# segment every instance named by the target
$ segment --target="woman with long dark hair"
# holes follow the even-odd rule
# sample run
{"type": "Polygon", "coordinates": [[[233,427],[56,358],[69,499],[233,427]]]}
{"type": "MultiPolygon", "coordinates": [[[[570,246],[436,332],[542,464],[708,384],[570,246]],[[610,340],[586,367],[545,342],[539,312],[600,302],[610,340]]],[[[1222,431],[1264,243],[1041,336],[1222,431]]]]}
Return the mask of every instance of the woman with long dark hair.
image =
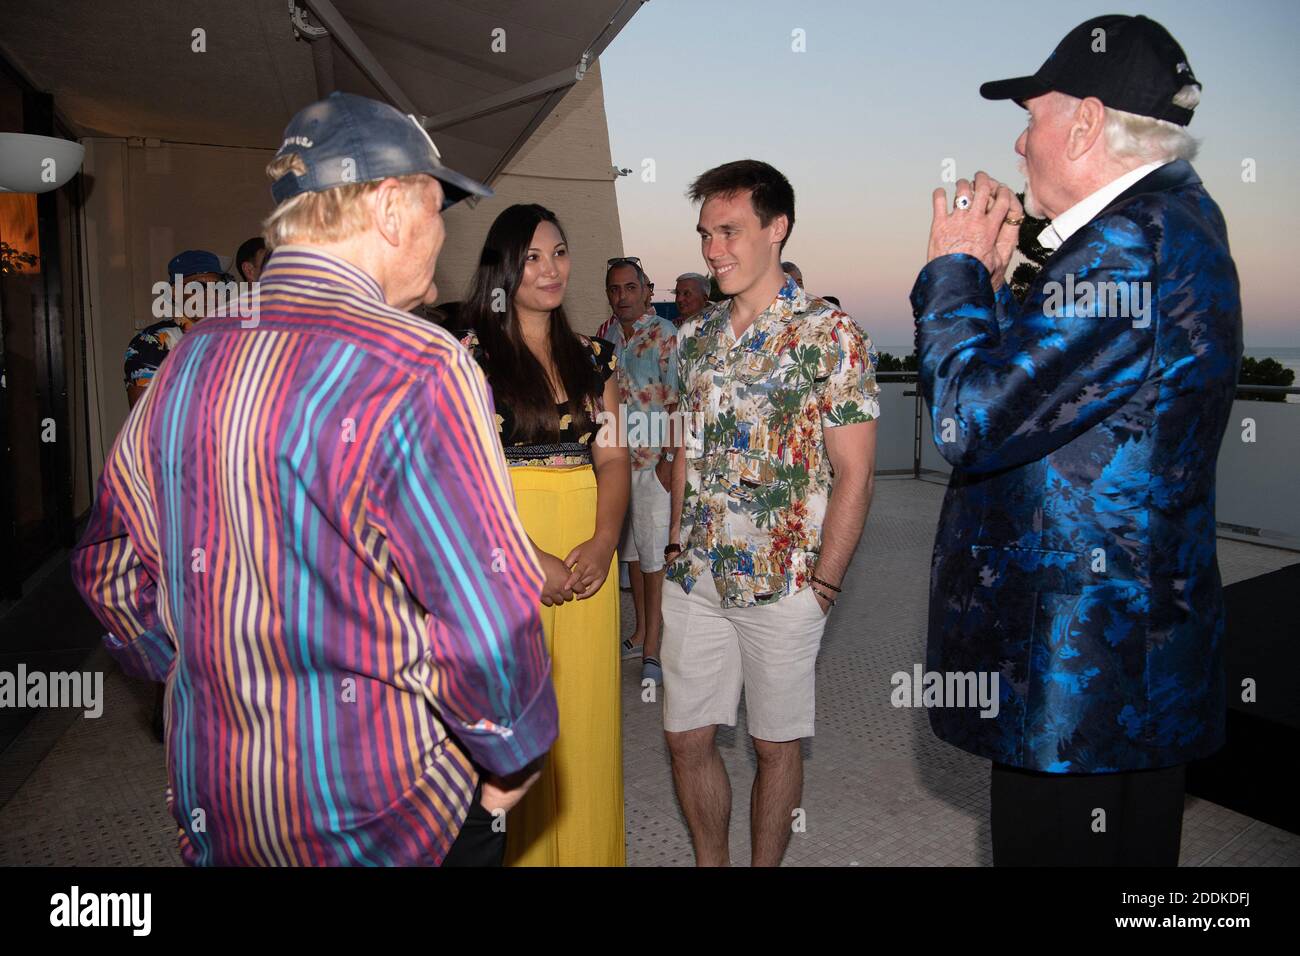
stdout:
{"type": "Polygon", "coordinates": [[[495,398],[498,426],[520,514],[545,575],[542,613],[559,711],[559,733],[540,778],[508,818],[507,863],[515,865],[611,866],[624,864],[623,803],[619,677],[619,602],[615,551],[629,496],[630,466],[626,444],[616,440],[619,397],[612,344],[573,332],[562,305],[570,270],[567,240],[554,214],[538,204],[510,206],[492,223],[460,318],[470,327],[462,340],[482,366],[495,398]]]}

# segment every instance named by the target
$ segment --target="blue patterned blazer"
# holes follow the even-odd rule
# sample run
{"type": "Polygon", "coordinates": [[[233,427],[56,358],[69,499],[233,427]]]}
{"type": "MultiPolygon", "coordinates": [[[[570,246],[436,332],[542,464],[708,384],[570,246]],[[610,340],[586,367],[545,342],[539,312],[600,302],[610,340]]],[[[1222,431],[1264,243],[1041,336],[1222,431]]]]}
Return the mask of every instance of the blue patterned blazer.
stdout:
{"type": "Polygon", "coordinates": [[[953,468],[933,552],[927,670],[999,674],[997,717],[981,717],[978,706],[934,708],[929,713],[935,734],[959,748],[1013,766],[1058,773],[1091,773],[1164,767],[1206,756],[1222,746],[1224,732],[1223,607],[1215,540],[1215,466],[1232,405],[1242,349],[1239,285],[1221,212],[1185,160],[1159,167],[1122,194],[1056,250],[1019,304],[1004,285],[995,296],[986,267],[970,256],[951,254],[928,263],[913,288],[920,382],[931,411],[936,446],[953,468]]]}

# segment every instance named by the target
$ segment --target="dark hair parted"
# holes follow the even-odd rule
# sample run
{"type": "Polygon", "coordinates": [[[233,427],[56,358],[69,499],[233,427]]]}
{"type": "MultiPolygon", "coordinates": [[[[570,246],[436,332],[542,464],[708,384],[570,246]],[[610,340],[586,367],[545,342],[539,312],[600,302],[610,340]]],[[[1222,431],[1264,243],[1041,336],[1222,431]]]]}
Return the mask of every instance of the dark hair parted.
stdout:
{"type": "Polygon", "coordinates": [[[688,198],[693,202],[703,202],[714,196],[731,196],[743,191],[749,191],[753,208],[762,226],[767,227],[777,215],[784,215],[787,219],[786,235],[781,244],[782,249],[792,233],[795,221],[795,200],[793,188],[782,173],[769,164],[756,160],[746,159],[723,164],[707,171],[694,180],[688,192],[688,198]]]}
{"type": "MultiPolygon", "coordinates": [[[[482,365],[495,397],[511,407],[517,440],[528,443],[558,442],[560,414],[547,373],[525,343],[514,305],[536,229],[543,222],[553,223],[566,243],[564,231],[554,213],[538,204],[515,204],[504,210],[489,229],[471,285],[459,315],[462,321],[476,332],[482,351],[482,365]]],[[[550,313],[549,340],[551,357],[567,398],[566,412],[573,416],[573,425],[581,430],[594,424],[584,406],[584,399],[599,400],[604,387],[591,359],[590,351],[572,329],[562,305],[550,313]]]]}

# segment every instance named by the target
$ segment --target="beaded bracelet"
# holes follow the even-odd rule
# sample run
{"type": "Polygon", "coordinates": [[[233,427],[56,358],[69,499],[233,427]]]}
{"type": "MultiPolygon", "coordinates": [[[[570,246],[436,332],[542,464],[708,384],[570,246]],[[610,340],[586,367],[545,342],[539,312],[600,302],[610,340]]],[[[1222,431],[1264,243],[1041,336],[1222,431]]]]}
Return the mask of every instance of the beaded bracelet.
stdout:
{"type": "Polygon", "coordinates": [[[819,578],[815,575],[811,575],[810,578],[813,583],[819,584],[838,594],[842,593],[842,589],[819,578]]]}
{"type": "Polygon", "coordinates": [[[833,607],[836,603],[836,599],[832,598],[826,594],[820,591],[816,587],[812,587],[813,593],[819,597],[827,601],[829,606],[833,607]]]}

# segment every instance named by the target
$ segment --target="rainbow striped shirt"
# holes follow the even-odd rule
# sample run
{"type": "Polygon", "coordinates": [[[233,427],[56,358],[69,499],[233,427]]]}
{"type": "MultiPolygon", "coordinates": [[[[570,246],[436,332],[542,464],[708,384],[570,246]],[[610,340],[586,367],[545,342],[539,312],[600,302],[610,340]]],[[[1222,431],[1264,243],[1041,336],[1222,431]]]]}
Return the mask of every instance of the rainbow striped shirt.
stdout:
{"type": "Polygon", "coordinates": [[[441,863],[468,811],[479,768],[509,774],[546,752],[557,733],[557,711],[538,608],[543,578],[517,513],[485,383],[475,361],[448,333],[383,303],[382,290],[370,276],[340,259],[301,246],[277,249],[261,277],[258,321],[216,316],[197,323],[167,359],[128,419],[105,463],[88,527],[72,558],[77,588],[109,632],[105,644],[128,673],[167,682],[168,807],[178,823],[182,859],[194,865],[392,865],[441,863]]]}

